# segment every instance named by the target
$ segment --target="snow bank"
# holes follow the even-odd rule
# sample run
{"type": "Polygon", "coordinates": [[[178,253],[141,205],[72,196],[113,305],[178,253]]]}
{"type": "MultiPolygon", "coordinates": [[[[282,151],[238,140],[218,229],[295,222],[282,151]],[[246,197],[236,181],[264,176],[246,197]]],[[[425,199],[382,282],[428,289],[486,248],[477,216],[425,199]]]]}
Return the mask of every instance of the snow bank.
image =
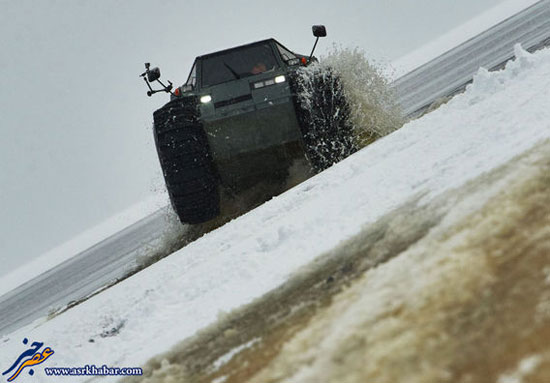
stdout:
{"type": "MultiPolygon", "coordinates": [[[[2,339],[1,366],[8,366],[23,351],[21,341],[25,337],[44,342],[57,352],[45,363],[49,366],[76,366],[88,364],[119,366],[135,366],[143,364],[150,357],[168,349],[215,320],[220,314],[247,303],[286,282],[295,270],[359,233],[362,228],[414,196],[423,195],[422,203],[426,203],[449,189],[457,187],[522,153],[541,141],[550,138],[550,110],[547,105],[550,89],[550,50],[544,50],[532,55],[518,49],[518,59],[508,64],[505,71],[490,73],[480,71],[467,91],[436,111],[379,140],[345,160],[243,216],[206,235],[170,256],[63,314],[48,321],[23,328],[2,339]]],[[[49,380],[38,367],[33,379],[49,380]]]]}
{"type": "MultiPolygon", "coordinates": [[[[536,305],[548,300],[548,288],[543,270],[548,267],[550,250],[550,176],[547,171],[550,160],[550,139],[493,171],[482,175],[466,185],[443,195],[443,200],[430,204],[427,210],[440,210],[440,203],[445,204],[443,218],[420,239],[404,249],[398,256],[369,270],[308,319],[301,330],[285,339],[283,347],[273,360],[262,360],[270,346],[260,347],[247,357],[241,354],[223,372],[232,374],[240,365],[255,366],[251,371],[262,370],[250,379],[237,379],[246,383],[281,382],[415,382],[496,382],[501,383],[547,381],[547,374],[542,367],[549,362],[547,335],[550,328],[550,316],[537,320],[536,305]]],[[[372,258],[372,251],[360,251],[369,245],[359,238],[354,243],[364,258],[372,258]]],[[[407,214],[408,220],[420,223],[416,214],[407,214]]],[[[262,343],[269,344],[267,333],[262,343]]],[[[289,319],[288,327],[296,326],[289,319]]]]}

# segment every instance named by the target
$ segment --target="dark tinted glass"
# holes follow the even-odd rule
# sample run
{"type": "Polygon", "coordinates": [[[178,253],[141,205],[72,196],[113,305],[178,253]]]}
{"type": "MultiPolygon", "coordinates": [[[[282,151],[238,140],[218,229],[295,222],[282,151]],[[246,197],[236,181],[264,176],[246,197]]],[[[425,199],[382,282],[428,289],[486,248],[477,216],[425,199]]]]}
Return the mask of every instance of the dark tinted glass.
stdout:
{"type": "Polygon", "coordinates": [[[273,70],[277,67],[277,62],[273,52],[269,44],[260,44],[219,54],[202,59],[202,86],[216,85],[217,84],[273,70]]]}
{"type": "Polygon", "coordinates": [[[287,62],[293,59],[296,59],[296,56],[286,48],[279,44],[277,44],[277,47],[280,53],[283,60],[283,61],[287,62]]]}
{"type": "Polygon", "coordinates": [[[185,85],[190,85],[194,87],[196,84],[196,61],[193,65],[192,69],[186,82],[185,85]]]}

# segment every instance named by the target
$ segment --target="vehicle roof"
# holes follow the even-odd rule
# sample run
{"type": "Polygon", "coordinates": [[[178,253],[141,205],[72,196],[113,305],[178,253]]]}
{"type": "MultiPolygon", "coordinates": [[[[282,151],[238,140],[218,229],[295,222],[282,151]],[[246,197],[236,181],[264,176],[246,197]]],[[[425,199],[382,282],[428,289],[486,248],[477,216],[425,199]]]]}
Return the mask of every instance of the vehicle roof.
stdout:
{"type": "Polygon", "coordinates": [[[227,52],[234,50],[243,48],[245,47],[257,45],[265,43],[275,42],[281,45],[278,41],[273,38],[269,38],[269,39],[262,40],[238,46],[214,52],[213,52],[199,56],[196,57],[196,60],[207,58],[213,56],[227,52]]]}

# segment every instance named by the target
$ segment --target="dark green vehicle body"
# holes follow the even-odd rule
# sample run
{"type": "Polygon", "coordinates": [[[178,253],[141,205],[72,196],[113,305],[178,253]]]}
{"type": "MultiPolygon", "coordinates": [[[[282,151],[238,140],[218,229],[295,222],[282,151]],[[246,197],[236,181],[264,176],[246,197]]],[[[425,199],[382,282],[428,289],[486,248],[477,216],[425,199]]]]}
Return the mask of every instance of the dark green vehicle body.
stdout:
{"type": "Polygon", "coordinates": [[[145,64],[146,72],[141,75],[147,84],[149,96],[162,91],[172,93],[171,100],[153,113],[155,141],[169,196],[174,210],[183,223],[198,224],[210,221],[221,214],[222,196],[228,194],[233,196],[263,181],[281,186],[295,160],[306,158],[313,172],[320,172],[357,150],[351,134],[350,111],[339,76],[331,69],[313,65],[306,71],[301,70],[316,60],[312,56],[319,37],[326,36],[325,26],[312,26],[312,32],[317,39],[310,56],[295,54],[273,39],[269,39],[197,57],[186,83],[172,92],[172,83],[165,85],[159,80],[160,70],[145,64]],[[152,80],[159,82],[163,89],[154,90],[151,85],[152,80]]]}
{"type": "Polygon", "coordinates": [[[221,184],[237,189],[248,186],[263,178],[285,172],[294,159],[304,156],[302,137],[293,99],[294,95],[290,85],[290,78],[295,70],[302,65],[302,55],[297,55],[285,48],[274,39],[269,39],[238,47],[197,57],[187,83],[175,92],[182,97],[195,95],[203,101],[205,96],[210,96],[210,102],[200,102],[200,118],[206,134],[211,154],[219,176],[221,184]],[[254,73],[253,68],[259,60],[263,60],[265,67],[260,73],[254,73]]]}

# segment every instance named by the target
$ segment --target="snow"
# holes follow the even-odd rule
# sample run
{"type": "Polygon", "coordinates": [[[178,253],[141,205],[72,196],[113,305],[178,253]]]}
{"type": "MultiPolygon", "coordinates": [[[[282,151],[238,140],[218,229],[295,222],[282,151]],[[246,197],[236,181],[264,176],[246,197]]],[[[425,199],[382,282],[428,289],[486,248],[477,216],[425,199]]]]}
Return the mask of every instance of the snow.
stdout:
{"type": "MultiPolygon", "coordinates": [[[[141,365],[151,357],[167,350],[216,320],[220,314],[246,304],[283,284],[300,268],[360,232],[362,228],[411,198],[422,194],[422,203],[427,203],[439,195],[499,166],[550,137],[550,111],[547,106],[550,90],[550,49],[530,54],[516,47],[517,59],[507,65],[504,71],[490,73],[481,69],[465,92],[434,112],[410,123],[329,169],[203,237],[170,256],[57,317],[19,329],[1,340],[0,366],[9,366],[23,350],[21,341],[24,337],[43,342],[56,351],[45,367],[79,366],[89,364],[124,367],[141,365]]],[[[41,369],[37,368],[33,380],[47,380],[41,369]]]]}
{"type": "Polygon", "coordinates": [[[539,355],[532,355],[525,358],[520,361],[516,370],[510,373],[504,374],[499,377],[497,383],[521,383],[524,381],[523,378],[531,374],[538,366],[542,361],[542,357],[539,355]]]}
{"type": "Polygon", "coordinates": [[[427,44],[393,61],[391,64],[392,70],[391,75],[396,78],[400,77],[441,55],[442,54],[474,37],[493,26],[538,2],[540,0],[508,0],[482,13],[476,17],[431,41],[427,44]]]}
{"type": "Polygon", "coordinates": [[[246,349],[251,347],[255,344],[260,341],[260,338],[255,338],[250,341],[231,350],[227,353],[218,358],[213,364],[214,369],[218,369],[229,361],[237,354],[246,349]]]}
{"type": "MultiPolygon", "coordinates": [[[[330,303],[312,311],[296,333],[290,330],[297,325],[294,319],[284,320],[286,331],[278,331],[281,336],[273,343],[266,334],[261,345],[252,355],[242,355],[223,370],[233,378],[239,375],[241,365],[259,366],[248,383],[278,382],[307,383],[316,382],[496,382],[495,372],[512,377],[529,375],[525,382],[542,382],[541,366],[548,360],[546,337],[541,337],[544,322],[533,319],[532,302],[544,299],[547,295],[537,274],[547,265],[550,252],[550,237],[547,165],[550,159],[550,139],[496,169],[442,195],[419,211],[407,204],[365,230],[352,242],[332,251],[345,264],[354,264],[356,269],[361,261],[372,260],[376,265],[351,282],[340,276],[335,277],[347,287],[331,297],[330,303]],[[261,356],[274,351],[277,355],[265,362],[261,356]],[[525,357],[537,351],[538,358],[525,357]],[[398,242],[399,250],[389,251],[398,242]],[[526,358],[520,364],[517,358],[526,358]]],[[[186,349],[183,345],[171,351],[172,369],[185,368],[173,357],[186,349]]],[[[317,283],[327,275],[325,267],[311,267],[317,283]]],[[[239,333],[255,337],[263,332],[240,329],[239,333]]],[[[156,377],[170,369],[152,368],[156,377]]],[[[286,294],[297,293],[294,285],[286,294]]],[[[264,300],[253,307],[264,306],[268,301],[264,300]]],[[[318,299],[327,300],[323,293],[318,299]]],[[[223,329],[226,321],[217,327],[223,329]]]]}
{"type": "Polygon", "coordinates": [[[168,204],[168,198],[165,193],[155,195],[126,209],[112,217],[80,234],[69,241],[60,245],[12,271],[0,277],[0,296],[20,286],[26,282],[51,269],[105,239],[119,232],[123,229],[142,219],[168,204]]]}

